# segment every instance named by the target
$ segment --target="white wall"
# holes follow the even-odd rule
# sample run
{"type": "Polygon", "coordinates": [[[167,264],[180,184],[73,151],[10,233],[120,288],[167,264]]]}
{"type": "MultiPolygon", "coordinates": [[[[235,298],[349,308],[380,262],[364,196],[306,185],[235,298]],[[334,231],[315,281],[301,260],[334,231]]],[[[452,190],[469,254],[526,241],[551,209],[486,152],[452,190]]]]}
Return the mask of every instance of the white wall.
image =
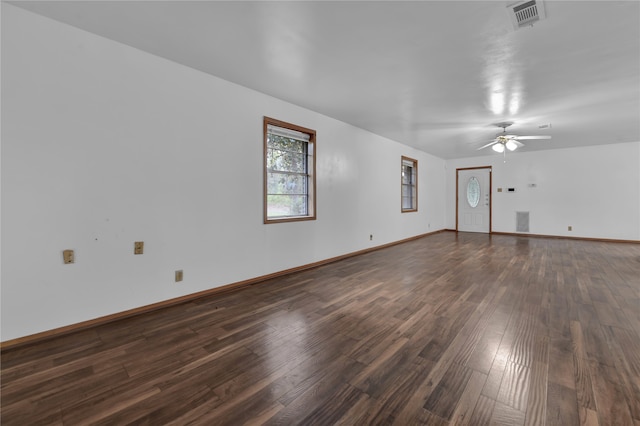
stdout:
{"type": "Polygon", "coordinates": [[[2,8],[2,337],[4,341],[337,256],[445,228],[445,161],[335,120],[3,3],[2,8]],[[262,120],[265,115],[317,130],[317,221],[264,225],[262,219],[262,120]],[[419,213],[400,214],[400,158],[403,154],[419,160],[419,213]],[[63,265],[62,249],[75,249],[76,264],[63,265]],[[145,255],[133,256],[133,241],[145,241],[145,255]],[[175,269],[184,269],[185,280],[178,284],[173,282],[175,269]]]}
{"type": "Polygon", "coordinates": [[[578,148],[528,152],[517,152],[507,154],[505,163],[502,155],[497,154],[488,156],[447,161],[447,210],[446,228],[455,230],[456,204],[456,168],[483,166],[492,166],[493,174],[492,231],[515,233],[515,211],[530,211],[530,234],[628,240],[640,240],[640,142],[578,148]],[[496,192],[501,187],[504,191],[510,187],[515,187],[516,193],[496,192]],[[568,226],[572,226],[573,231],[568,231],[568,226]]]}
{"type": "Polygon", "coordinates": [[[1,322],[0,340],[4,341],[341,255],[443,228],[455,229],[455,168],[489,165],[493,167],[493,231],[515,232],[515,211],[531,211],[531,234],[640,240],[640,142],[541,152],[511,152],[504,164],[500,155],[445,161],[338,121],[3,3],[2,7],[1,322]],[[318,221],[262,225],[262,117],[266,115],[318,130],[318,221]],[[400,214],[399,171],[402,154],[419,160],[419,213],[400,214]],[[63,266],[61,251],[68,248],[76,250],[76,264],[63,266]],[[133,241],[145,241],[145,255],[133,256],[133,241]],[[185,280],[178,284],[172,282],[175,269],[185,270],[185,280]],[[496,193],[497,188],[516,187],[517,193],[496,193]]]}

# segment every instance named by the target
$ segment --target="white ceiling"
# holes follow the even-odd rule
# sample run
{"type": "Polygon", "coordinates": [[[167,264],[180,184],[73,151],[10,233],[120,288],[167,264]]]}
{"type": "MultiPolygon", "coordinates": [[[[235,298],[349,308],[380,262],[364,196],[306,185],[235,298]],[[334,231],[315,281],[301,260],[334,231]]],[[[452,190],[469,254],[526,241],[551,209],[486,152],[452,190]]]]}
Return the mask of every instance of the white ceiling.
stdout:
{"type": "Polygon", "coordinates": [[[491,149],[477,151],[500,131],[492,123],[514,121],[508,132],[523,135],[552,135],[552,140],[528,140],[522,151],[640,141],[640,1],[548,1],[544,2],[547,18],[515,32],[505,7],[514,2],[492,1],[299,1],[295,2],[145,1],[38,1],[10,2],[21,7],[318,112],[446,159],[492,154],[491,149]],[[542,129],[538,126],[550,123],[552,129],[542,129]]]}

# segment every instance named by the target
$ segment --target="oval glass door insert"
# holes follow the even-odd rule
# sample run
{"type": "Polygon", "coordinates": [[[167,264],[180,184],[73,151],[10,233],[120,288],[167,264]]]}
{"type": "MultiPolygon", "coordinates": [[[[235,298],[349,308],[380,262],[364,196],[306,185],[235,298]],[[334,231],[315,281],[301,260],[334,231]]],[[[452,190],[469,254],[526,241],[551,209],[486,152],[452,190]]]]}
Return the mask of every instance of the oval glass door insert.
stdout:
{"type": "Polygon", "coordinates": [[[467,187],[467,200],[471,208],[476,208],[480,200],[480,185],[478,179],[475,177],[471,177],[468,182],[467,187]]]}

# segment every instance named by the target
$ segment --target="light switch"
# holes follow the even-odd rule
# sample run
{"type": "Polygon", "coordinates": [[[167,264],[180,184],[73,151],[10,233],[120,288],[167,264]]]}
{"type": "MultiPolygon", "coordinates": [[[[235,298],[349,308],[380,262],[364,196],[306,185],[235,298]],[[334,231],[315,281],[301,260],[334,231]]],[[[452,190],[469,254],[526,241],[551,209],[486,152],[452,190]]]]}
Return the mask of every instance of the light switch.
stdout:
{"type": "Polygon", "coordinates": [[[64,250],[63,253],[63,258],[64,264],[71,264],[75,262],[74,250],[64,250]]]}
{"type": "Polygon", "coordinates": [[[144,242],[140,241],[134,243],[134,253],[135,255],[139,255],[143,254],[144,248],[144,242]]]}

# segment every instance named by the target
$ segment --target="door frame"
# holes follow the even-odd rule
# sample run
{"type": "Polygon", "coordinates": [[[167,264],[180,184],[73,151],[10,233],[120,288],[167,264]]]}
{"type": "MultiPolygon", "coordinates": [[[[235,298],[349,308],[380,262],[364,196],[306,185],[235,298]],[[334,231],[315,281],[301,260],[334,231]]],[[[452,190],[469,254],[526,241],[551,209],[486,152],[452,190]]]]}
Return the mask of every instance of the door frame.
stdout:
{"type": "Polygon", "coordinates": [[[493,199],[492,186],[492,166],[478,166],[476,167],[456,168],[456,189],[455,187],[456,195],[456,225],[455,229],[458,233],[459,221],[459,172],[461,171],[472,170],[489,169],[489,232],[487,233],[492,234],[492,203],[493,199]]]}

